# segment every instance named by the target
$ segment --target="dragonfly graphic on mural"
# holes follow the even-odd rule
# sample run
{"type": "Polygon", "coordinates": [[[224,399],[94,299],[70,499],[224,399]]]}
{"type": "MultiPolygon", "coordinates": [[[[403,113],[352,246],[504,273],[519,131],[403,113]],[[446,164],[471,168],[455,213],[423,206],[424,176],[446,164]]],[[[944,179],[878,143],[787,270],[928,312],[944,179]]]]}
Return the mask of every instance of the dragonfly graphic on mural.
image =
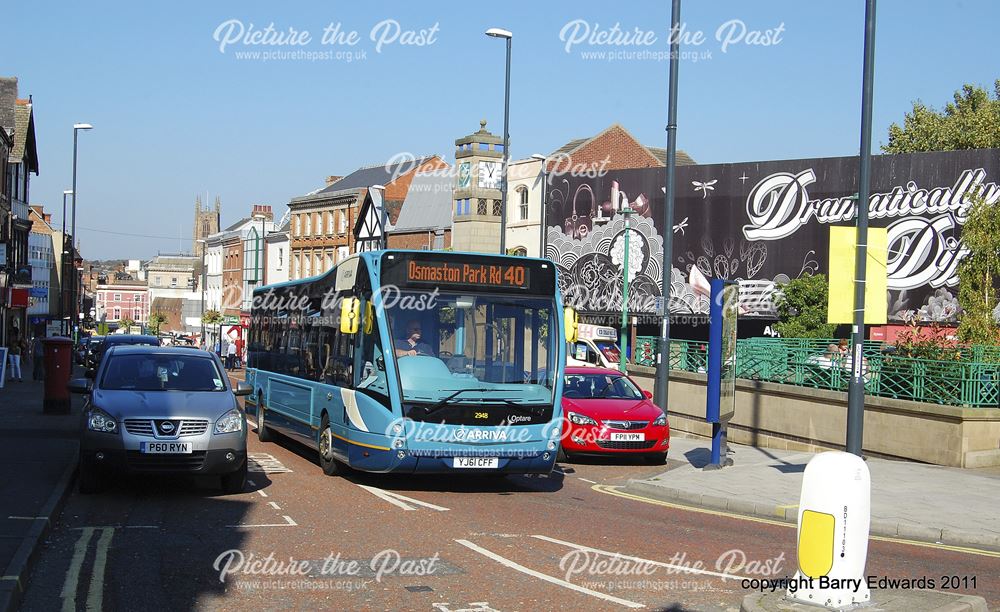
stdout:
{"type": "Polygon", "coordinates": [[[703,196],[703,199],[706,199],[709,191],[714,191],[715,187],[713,186],[719,181],[716,179],[705,182],[697,181],[691,181],[694,188],[696,192],[701,192],[703,196]]]}
{"type": "Polygon", "coordinates": [[[673,232],[675,233],[679,232],[683,235],[685,235],[685,229],[688,225],[688,217],[685,217],[681,222],[673,226],[673,232]]]}

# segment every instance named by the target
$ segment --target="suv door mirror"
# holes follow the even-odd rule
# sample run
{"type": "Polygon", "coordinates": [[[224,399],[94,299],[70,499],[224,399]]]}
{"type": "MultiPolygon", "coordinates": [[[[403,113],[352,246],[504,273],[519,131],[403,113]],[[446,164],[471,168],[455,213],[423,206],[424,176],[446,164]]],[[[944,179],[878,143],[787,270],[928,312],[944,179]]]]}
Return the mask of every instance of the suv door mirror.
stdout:
{"type": "Polygon", "coordinates": [[[67,387],[71,393],[83,394],[90,393],[93,387],[93,382],[85,378],[78,378],[69,380],[67,387]]]}

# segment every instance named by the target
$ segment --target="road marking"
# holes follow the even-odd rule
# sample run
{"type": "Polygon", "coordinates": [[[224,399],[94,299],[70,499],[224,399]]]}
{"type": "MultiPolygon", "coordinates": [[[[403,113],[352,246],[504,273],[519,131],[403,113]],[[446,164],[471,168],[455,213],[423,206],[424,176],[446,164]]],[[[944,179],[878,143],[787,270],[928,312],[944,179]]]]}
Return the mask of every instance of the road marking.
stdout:
{"type": "Polygon", "coordinates": [[[248,524],[226,525],[230,528],[252,528],[275,527],[293,527],[298,525],[289,515],[282,515],[285,520],[285,523],[263,524],[248,524]]]}
{"type": "Polygon", "coordinates": [[[401,495],[397,493],[383,490],[372,486],[358,484],[359,487],[378,497],[403,509],[404,510],[418,510],[409,504],[414,504],[418,506],[422,506],[437,511],[449,511],[449,508],[444,507],[401,495]]]}
{"type": "Polygon", "coordinates": [[[283,465],[280,460],[269,454],[265,453],[250,453],[248,456],[248,471],[252,472],[269,474],[280,473],[290,473],[292,470],[283,465]]]}
{"type": "Polygon", "coordinates": [[[97,549],[88,592],[87,603],[87,608],[88,612],[93,611],[97,612],[103,610],[103,599],[104,577],[106,568],[108,551],[114,532],[114,528],[105,528],[102,532],[101,536],[97,544],[97,549]]]}
{"type": "MultiPolygon", "coordinates": [[[[786,528],[797,529],[797,525],[792,523],[702,508],[668,502],[622,492],[618,486],[594,485],[591,489],[599,492],[640,502],[681,510],[767,524],[786,528]]],[[[1000,559],[1000,551],[993,551],[945,544],[924,542],[888,536],[869,535],[870,540],[909,545],[919,547],[991,557],[1000,559]]]]}
{"type": "Polygon", "coordinates": [[[94,532],[94,527],[87,527],[82,529],[82,532],[74,547],[74,551],[71,560],[64,582],[60,596],[62,600],[62,608],[63,612],[76,612],[76,596],[79,580],[80,572],[86,553],[89,544],[94,532]]]}
{"type": "Polygon", "coordinates": [[[541,540],[569,547],[574,549],[638,562],[647,565],[653,565],[673,570],[722,578],[723,580],[732,579],[743,579],[746,577],[740,575],[715,572],[662,562],[650,560],[638,557],[616,553],[564,541],[541,535],[532,535],[531,537],[541,540]]]}
{"type": "Polygon", "coordinates": [[[18,520],[48,520],[49,517],[45,516],[8,516],[7,519],[18,520]]]}
{"type": "Polygon", "coordinates": [[[579,477],[579,480],[592,484],[599,484],[596,482],[585,478],[579,477]]]}
{"type": "Polygon", "coordinates": [[[257,423],[253,420],[249,418],[247,418],[247,423],[252,427],[257,427],[257,423]]]}
{"type": "Polygon", "coordinates": [[[261,495],[263,497],[268,497],[268,494],[262,490],[258,490],[257,493],[261,495]]]}
{"type": "Polygon", "coordinates": [[[275,502],[272,501],[267,503],[273,508],[277,510],[281,510],[280,506],[275,502]]]}
{"type": "Polygon", "coordinates": [[[645,608],[643,604],[619,598],[603,593],[585,588],[555,577],[533,570],[492,552],[464,539],[457,539],[456,542],[507,567],[558,586],[597,598],[631,608],[645,608]]]}

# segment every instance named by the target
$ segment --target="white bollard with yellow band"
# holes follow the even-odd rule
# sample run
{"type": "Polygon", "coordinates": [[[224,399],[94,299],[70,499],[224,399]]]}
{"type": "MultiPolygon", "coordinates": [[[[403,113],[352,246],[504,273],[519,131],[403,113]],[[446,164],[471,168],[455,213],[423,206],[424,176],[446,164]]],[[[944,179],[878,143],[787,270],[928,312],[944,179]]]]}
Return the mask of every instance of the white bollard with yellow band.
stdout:
{"type": "Polygon", "coordinates": [[[797,550],[798,570],[786,593],[789,599],[837,609],[868,602],[870,595],[865,576],[870,520],[871,477],[868,467],[860,457],[846,452],[826,452],[815,456],[807,465],[804,472],[799,506],[797,550]]]}

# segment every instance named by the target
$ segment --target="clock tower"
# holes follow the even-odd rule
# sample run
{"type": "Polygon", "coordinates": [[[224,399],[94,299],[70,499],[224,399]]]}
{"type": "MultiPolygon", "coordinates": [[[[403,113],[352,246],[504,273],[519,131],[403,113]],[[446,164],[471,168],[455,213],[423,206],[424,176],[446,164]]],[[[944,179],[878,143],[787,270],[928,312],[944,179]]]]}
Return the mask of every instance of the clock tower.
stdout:
{"type": "Polygon", "coordinates": [[[501,208],[501,185],[504,153],[502,137],[493,134],[486,130],[486,120],[481,120],[479,131],[455,141],[456,148],[455,157],[457,172],[453,195],[453,223],[452,246],[457,251],[498,253],[500,246],[501,208]]]}

